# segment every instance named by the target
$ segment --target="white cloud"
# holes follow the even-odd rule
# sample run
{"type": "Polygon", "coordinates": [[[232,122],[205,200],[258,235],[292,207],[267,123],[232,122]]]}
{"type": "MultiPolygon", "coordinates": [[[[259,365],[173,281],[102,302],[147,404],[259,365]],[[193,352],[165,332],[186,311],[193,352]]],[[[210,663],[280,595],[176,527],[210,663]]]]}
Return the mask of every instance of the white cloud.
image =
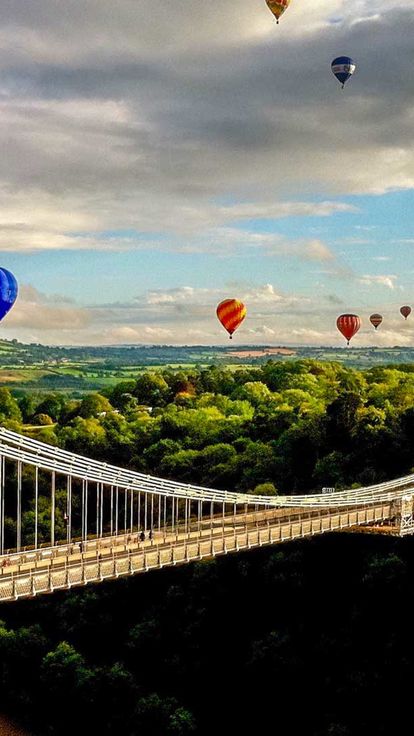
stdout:
{"type": "Polygon", "coordinates": [[[46,337],[51,332],[60,332],[63,337],[67,331],[71,334],[79,330],[86,330],[90,326],[92,321],[87,309],[71,304],[64,298],[58,296],[54,297],[47,297],[39,292],[32,286],[22,285],[20,289],[19,296],[15,305],[6,318],[4,326],[17,334],[22,330],[27,331],[36,330],[38,334],[44,333],[46,337]]]}
{"type": "Polygon", "coordinates": [[[349,204],[327,201],[327,196],[414,187],[414,153],[412,145],[412,98],[405,60],[410,57],[414,24],[413,3],[388,0],[314,0],[310,13],[308,0],[294,0],[277,29],[264,2],[221,0],[200,1],[174,0],[174,12],[165,12],[165,0],[119,0],[116,5],[108,0],[65,0],[64,9],[53,0],[3,0],[0,36],[0,123],[2,211],[0,221],[0,250],[143,248],[142,233],[146,234],[147,247],[177,249],[176,235],[190,238],[182,247],[190,252],[196,247],[190,236],[205,237],[198,247],[207,247],[209,231],[240,221],[271,220],[294,216],[327,216],[351,210],[349,204]],[[358,57],[358,71],[343,96],[330,72],[329,63],[335,48],[346,48],[358,57]],[[138,237],[105,238],[105,230],[136,230],[138,237]],[[321,202],[306,202],[308,192],[322,196],[321,202]],[[164,233],[164,243],[153,242],[152,233],[164,233]]]}
{"type": "Polygon", "coordinates": [[[365,275],[359,278],[360,283],[366,286],[382,286],[392,290],[395,289],[396,282],[398,278],[396,275],[365,275]]]}
{"type": "Polygon", "coordinates": [[[332,252],[324,243],[319,240],[312,240],[305,244],[304,253],[304,258],[309,260],[322,261],[329,261],[334,260],[334,256],[332,252]]]}

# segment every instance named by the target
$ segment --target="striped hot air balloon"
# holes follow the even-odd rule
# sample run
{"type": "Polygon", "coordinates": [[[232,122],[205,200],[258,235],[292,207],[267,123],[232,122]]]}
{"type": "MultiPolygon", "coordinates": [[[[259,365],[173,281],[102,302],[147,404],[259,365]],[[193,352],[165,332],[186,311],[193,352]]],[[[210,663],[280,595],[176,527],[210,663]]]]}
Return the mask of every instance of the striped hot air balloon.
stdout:
{"type": "Polygon", "coordinates": [[[378,314],[379,313],[375,313],[370,316],[370,321],[376,330],[381,323],[382,323],[383,319],[382,315],[378,314]]]}
{"type": "Polygon", "coordinates": [[[360,317],[354,314],[343,314],[338,317],[336,324],[338,329],[341,333],[346,339],[348,345],[353,336],[357,333],[361,326],[361,322],[360,317]]]}
{"type": "Polygon", "coordinates": [[[247,312],[246,308],[242,302],[236,299],[226,299],[219,304],[216,311],[218,319],[229,334],[231,340],[233,334],[245,318],[247,312]]]}
{"type": "Polygon", "coordinates": [[[290,3],[290,0],[266,0],[267,5],[275,17],[277,23],[279,23],[279,19],[288,7],[290,3]]]}
{"type": "Polygon", "coordinates": [[[405,305],[400,308],[400,312],[405,319],[411,314],[411,310],[412,311],[410,306],[405,305]]]}

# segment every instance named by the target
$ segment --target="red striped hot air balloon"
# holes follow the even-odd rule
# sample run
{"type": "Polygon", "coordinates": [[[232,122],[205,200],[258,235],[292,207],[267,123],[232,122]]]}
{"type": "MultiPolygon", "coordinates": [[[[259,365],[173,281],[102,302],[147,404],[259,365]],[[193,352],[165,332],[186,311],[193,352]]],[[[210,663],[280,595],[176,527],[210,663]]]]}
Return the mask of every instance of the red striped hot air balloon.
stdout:
{"type": "Polygon", "coordinates": [[[382,323],[383,319],[382,315],[378,314],[379,313],[375,313],[370,316],[370,321],[376,330],[381,323],[382,323]]]}
{"type": "Polygon", "coordinates": [[[290,0],[266,0],[267,5],[275,17],[277,23],[279,23],[279,19],[288,7],[290,3],[290,0]]]}
{"type": "Polygon", "coordinates": [[[361,321],[359,316],[352,314],[343,314],[338,317],[336,324],[338,329],[341,333],[346,339],[348,345],[353,336],[357,333],[361,326],[361,321]]]}
{"type": "Polygon", "coordinates": [[[406,305],[407,306],[403,306],[400,308],[400,312],[405,319],[411,314],[411,307],[406,305]]]}
{"type": "Polygon", "coordinates": [[[247,312],[246,308],[242,302],[236,299],[226,299],[219,304],[216,311],[218,319],[229,334],[231,340],[233,334],[240,325],[246,316],[247,312]]]}

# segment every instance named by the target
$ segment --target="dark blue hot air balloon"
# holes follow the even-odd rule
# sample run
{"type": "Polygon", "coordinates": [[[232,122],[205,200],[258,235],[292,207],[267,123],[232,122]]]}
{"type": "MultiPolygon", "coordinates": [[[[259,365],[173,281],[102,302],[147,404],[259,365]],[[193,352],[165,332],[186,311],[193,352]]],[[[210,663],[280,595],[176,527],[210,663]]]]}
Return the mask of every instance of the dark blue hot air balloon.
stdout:
{"type": "Polygon", "coordinates": [[[345,84],[355,71],[356,65],[350,57],[346,56],[341,56],[334,59],[331,65],[332,71],[335,76],[342,85],[342,89],[345,84]]]}
{"type": "Polygon", "coordinates": [[[0,320],[2,320],[12,307],[16,300],[18,292],[18,286],[17,281],[13,274],[4,268],[0,268],[0,320]]]}

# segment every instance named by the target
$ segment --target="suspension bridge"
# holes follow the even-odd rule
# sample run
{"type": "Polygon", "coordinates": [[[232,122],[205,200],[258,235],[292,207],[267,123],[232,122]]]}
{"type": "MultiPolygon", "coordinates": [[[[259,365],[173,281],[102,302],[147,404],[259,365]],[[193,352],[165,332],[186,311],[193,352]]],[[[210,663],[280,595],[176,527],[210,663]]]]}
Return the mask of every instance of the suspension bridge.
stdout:
{"type": "Polygon", "coordinates": [[[342,530],[389,534],[400,536],[414,533],[414,475],[377,485],[326,494],[267,497],[206,488],[154,477],[83,457],[0,427],[0,603],[143,572],[234,552],[342,530]]]}

